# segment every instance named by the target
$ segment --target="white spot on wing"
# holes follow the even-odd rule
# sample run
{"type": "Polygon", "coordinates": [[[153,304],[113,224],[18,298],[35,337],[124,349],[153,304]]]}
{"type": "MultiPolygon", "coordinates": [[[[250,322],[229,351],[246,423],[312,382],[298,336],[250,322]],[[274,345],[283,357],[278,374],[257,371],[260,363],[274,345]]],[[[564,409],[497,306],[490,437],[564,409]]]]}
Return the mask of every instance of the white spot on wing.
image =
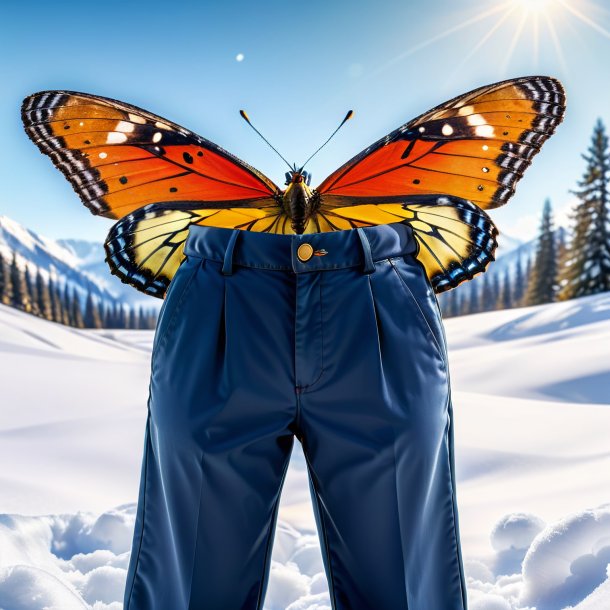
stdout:
{"type": "Polygon", "coordinates": [[[146,120],[142,117],[138,115],[132,113],[128,113],[128,119],[134,123],[143,124],[147,123],[146,122],[146,120]]]}
{"type": "Polygon", "coordinates": [[[475,134],[480,137],[488,137],[490,138],[494,136],[494,127],[490,125],[484,124],[486,125],[480,125],[475,128],[475,134]]]}
{"type": "Polygon", "coordinates": [[[479,114],[473,114],[469,116],[468,115],[467,120],[468,124],[472,126],[477,126],[486,125],[487,123],[486,119],[481,115],[479,114]]]}
{"type": "Polygon", "coordinates": [[[152,140],[156,143],[160,141],[162,139],[162,135],[160,132],[156,132],[153,136],[152,140]]]}
{"type": "Polygon", "coordinates": [[[99,158],[104,159],[107,157],[107,153],[103,152],[100,152],[99,154],[99,158]]]}
{"type": "Polygon", "coordinates": [[[172,130],[172,128],[168,125],[162,122],[157,121],[155,124],[156,127],[161,129],[168,130],[172,130]]]}
{"type": "Polygon", "coordinates": [[[452,126],[451,125],[446,123],[446,124],[443,125],[442,130],[442,134],[446,136],[450,136],[453,132],[454,131],[452,126]]]}
{"type": "Polygon", "coordinates": [[[120,132],[129,133],[134,131],[135,127],[133,123],[125,121],[120,121],[115,128],[115,131],[120,132]]]}
{"type": "Polygon", "coordinates": [[[111,144],[119,144],[123,143],[127,140],[127,136],[125,133],[115,132],[109,132],[107,138],[106,143],[111,144]]]}

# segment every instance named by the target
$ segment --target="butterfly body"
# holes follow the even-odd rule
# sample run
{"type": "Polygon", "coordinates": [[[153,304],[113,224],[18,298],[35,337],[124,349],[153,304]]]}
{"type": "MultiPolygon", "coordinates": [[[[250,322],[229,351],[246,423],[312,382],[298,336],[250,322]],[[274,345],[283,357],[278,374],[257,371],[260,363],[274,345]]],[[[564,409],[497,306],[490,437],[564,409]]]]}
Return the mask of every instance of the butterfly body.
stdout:
{"type": "Polygon", "coordinates": [[[27,135],[69,180],[77,194],[92,213],[116,220],[104,244],[111,273],[148,295],[163,298],[176,271],[184,259],[183,247],[190,226],[195,224],[271,233],[294,234],[347,230],[358,227],[398,222],[409,223],[418,246],[416,255],[437,294],[451,289],[483,272],[494,257],[499,232],[486,211],[505,204],[514,193],[517,182],[564,117],[566,95],[559,80],[542,75],[510,79],[475,89],[437,106],[395,129],[341,166],[314,189],[310,187],[310,174],[292,165],[283,191],[261,172],[214,143],[173,122],[137,106],[111,98],[71,91],[52,90],[33,93],[22,101],[21,116],[27,135]]]}
{"type": "Polygon", "coordinates": [[[310,188],[308,184],[308,174],[303,175],[301,171],[294,171],[289,174],[290,181],[286,189],[282,194],[282,200],[284,213],[290,218],[292,228],[295,234],[301,234],[305,232],[306,227],[312,218],[314,218],[319,207],[320,199],[319,194],[310,188]]]}

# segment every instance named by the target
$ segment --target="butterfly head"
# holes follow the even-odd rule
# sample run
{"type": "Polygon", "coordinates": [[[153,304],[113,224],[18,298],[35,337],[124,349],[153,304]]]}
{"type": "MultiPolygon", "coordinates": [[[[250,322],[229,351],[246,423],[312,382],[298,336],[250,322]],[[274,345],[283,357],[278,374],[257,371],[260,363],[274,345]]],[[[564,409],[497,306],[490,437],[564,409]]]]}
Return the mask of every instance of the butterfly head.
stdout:
{"type": "Polygon", "coordinates": [[[286,182],[285,180],[285,185],[305,183],[309,187],[311,183],[311,174],[301,170],[297,170],[296,168],[292,171],[285,173],[286,182]]]}
{"type": "Polygon", "coordinates": [[[298,170],[286,173],[286,185],[287,187],[284,192],[284,201],[299,199],[303,204],[313,196],[313,192],[310,186],[311,174],[298,170]]]}
{"type": "Polygon", "coordinates": [[[297,169],[286,173],[286,183],[287,187],[283,193],[282,200],[284,211],[291,220],[296,233],[301,233],[308,221],[315,213],[317,198],[315,194],[309,186],[311,178],[311,174],[297,169]]]}

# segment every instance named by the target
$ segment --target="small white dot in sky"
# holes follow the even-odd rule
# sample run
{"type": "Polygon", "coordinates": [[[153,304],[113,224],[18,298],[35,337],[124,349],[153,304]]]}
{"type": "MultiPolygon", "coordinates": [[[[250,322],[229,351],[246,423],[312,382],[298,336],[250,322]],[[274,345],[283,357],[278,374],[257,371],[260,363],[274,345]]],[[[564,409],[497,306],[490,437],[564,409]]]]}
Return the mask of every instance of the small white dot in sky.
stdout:
{"type": "Polygon", "coordinates": [[[243,61],[245,56],[244,55],[243,53],[238,53],[235,58],[237,62],[239,62],[243,61]]]}
{"type": "Polygon", "coordinates": [[[364,70],[362,65],[357,63],[355,63],[348,66],[348,73],[350,77],[354,78],[358,78],[362,76],[364,70]]]}

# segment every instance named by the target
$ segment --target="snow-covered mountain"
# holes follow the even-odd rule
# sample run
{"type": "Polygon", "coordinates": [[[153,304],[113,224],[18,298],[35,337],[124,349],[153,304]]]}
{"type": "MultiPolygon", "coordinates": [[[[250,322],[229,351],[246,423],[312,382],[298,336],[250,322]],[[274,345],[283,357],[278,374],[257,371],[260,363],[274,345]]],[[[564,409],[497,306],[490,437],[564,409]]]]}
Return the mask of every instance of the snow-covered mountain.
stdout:
{"type": "Polygon", "coordinates": [[[27,264],[32,272],[38,267],[46,280],[50,275],[55,279],[59,278],[62,284],[67,281],[70,287],[76,288],[83,303],[88,291],[108,302],[116,301],[134,306],[142,305],[146,308],[160,308],[161,300],[147,295],[120,281],[118,277],[110,273],[110,269],[104,260],[105,254],[103,244],[99,242],[71,239],[54,240],[43,236],[4,215],[0,215],[0,251],[7,262],[11,261],[14,252],[16,252],[18,264],[22,268],[27,264]]]}

